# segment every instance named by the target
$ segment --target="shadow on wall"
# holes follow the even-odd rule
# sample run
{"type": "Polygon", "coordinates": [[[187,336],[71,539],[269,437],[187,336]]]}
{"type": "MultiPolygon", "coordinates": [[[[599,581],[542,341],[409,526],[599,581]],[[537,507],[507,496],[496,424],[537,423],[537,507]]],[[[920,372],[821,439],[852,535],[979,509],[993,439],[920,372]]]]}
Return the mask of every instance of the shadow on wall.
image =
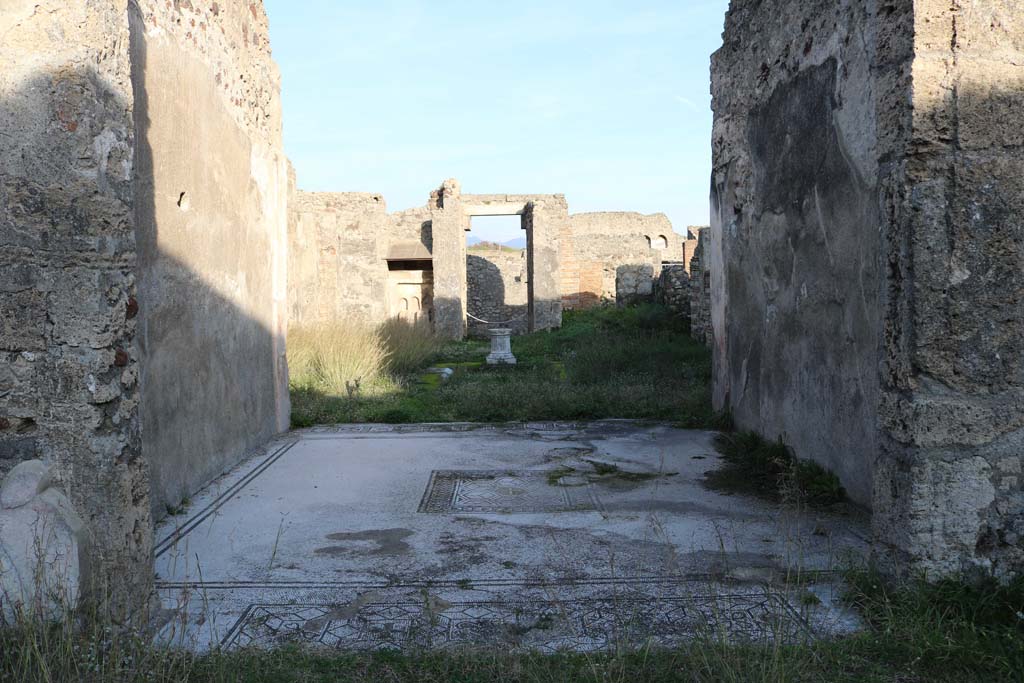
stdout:
{"type": "MultiPolygon", "coordinates": [[[[87,566],[82,566],[82,585],[94,588],[106,607],[123,619],[139,605],[151,587],[152,529],[149,502],[149,475],[142,454],[138,414],[139,355],[135,343],[138,309],[135,282],[135,240],[132,218],[132,169],[131,108],[121,90],[92,69],[56,68],[27,75],[0,100],[0,467],[5,472],[24,460],[41,459],[54,466],[58,482],[83,520],[93,553],[87,566]]],[[[3,539],[10,542],[30,537],[16,531],[3,539]]]]}
{"type": "MultiPolygon", "coordinates": [[[[467,291],[468,335],[478,337],[488,337],[487,330],[499,327],[511,328],[514,334],[525,334],[529,328],[527,294],[527,284],[525,280],[525,262],[516,270],[504,270],[486,257],[470,253],[467,257],[467,291]]],[[[515,254],[507,260],[514,264],[516,259],[523,260],[521,255],[515,254]]]]}
{"type": "Polygon", "coordinates": [[[424,220],[420,226],[420,241],[426,249],[428,253],[432,253],[433,249],[432,228],[432,220],[424,220]]]}
{"type": "Polygon", "coordinates": [[[259,187],[252,141],[227,112],[207,70],[159,44],[152,58],[142,21],[133,9],[130,22],[136,142],[134,195],[139,311],[138,347],[141,396],[142,453],[150,469],[153,513],[158,518],[289,425],[284,334],[275,307],[275,250],[280,248],[266,227],[275,219],[267,215],[268,193],[287,193],[287,177],[277,177],[277,186],[259,187]],[[180,79],[193,84],[188,102],[181,99],[176,85],[180,79]]]}

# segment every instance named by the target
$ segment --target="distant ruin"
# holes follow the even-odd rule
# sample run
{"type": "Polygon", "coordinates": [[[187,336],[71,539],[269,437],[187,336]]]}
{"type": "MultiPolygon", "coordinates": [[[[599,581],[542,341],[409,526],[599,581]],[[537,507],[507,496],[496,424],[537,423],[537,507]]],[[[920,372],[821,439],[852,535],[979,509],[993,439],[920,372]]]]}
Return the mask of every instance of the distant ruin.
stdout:
{"type": "Polygon", "coordinates": [[[289,306],[291,324],[308,324],[340,319],[378,322],[390,317],[430,322],[444,335],[460,339],[469,329],[484,330],[488,323],[505,324],[518,333],[560,326],[562,309],[585,308],[604,302],[630,303],[651,299],[664,262],[687,264],[697,240],[677,234],[664,214],[604,213],[569,214],[564,195],[464,195],[458,182],[451,179],[431,195],[426,207],[388,214],[383,196],[365,193],[294,193],[289,212],[289,306]],[[520,215],[527,246],[520,252],[490,252],[468,249],[466,239],[472,216],[520,215]]]}

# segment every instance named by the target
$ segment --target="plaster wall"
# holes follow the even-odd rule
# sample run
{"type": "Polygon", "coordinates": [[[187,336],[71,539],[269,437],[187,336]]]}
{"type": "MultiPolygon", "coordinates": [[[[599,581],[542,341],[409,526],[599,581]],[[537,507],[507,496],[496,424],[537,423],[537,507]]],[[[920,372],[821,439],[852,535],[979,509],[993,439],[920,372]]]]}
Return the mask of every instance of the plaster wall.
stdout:
{"type": "Polygon", "coordinates": [[[878,368],[882,313],[882,220],[879,214],[879,102],[891,65],[880,51],[875,2],[778,0],[767,2],[734,0],[727,13],[723,46],[711,58],[714,123],[710,272],[716,408],[729,407],[740,428],[755,429],[771,440],[780,436],[802,458],[811,458],[837,473],[853,500],[871,503],[873,460],[878,448],[878,368]]]}
{"type": "Polygon", "coordinates": [[[289,214],[288,241],[288,299],[290,323],[294,325],[318,324],[338,320],[355,320],[371,323],[381,322],[397,312],[389,310],[387,295],[389,252],[397,245],[420,246],[424,254],[429,254],[432,246],[430,209],[425,206],[389,214],[382,195],[370,193],[332,193],[295,191],[292,196],[289,214]]]}
{"type": "Polygon", "coordinates": [[[158,517],[289,425],[286,365],[284,355],[288,169],[281,138],[280,78],[270,52],[267,18],[260,3],[169,4],[155,0],[136,0],[131,8],[132,66],[136,108],[136,220],[138,239],[143,452],[152,470],[152,505],[158,517]]]}
{"type": "Polygon", "coordinates": [[[289,277],[288,281],[290,320],[292,325],[315,324],[337,319],[379,321],[387,317],[386,289],[388,272],[385,256],[388,216],[384,200],[380,195],[367,193],[311,193],[299,191],[294,195],[289,220],[289,277]]]}

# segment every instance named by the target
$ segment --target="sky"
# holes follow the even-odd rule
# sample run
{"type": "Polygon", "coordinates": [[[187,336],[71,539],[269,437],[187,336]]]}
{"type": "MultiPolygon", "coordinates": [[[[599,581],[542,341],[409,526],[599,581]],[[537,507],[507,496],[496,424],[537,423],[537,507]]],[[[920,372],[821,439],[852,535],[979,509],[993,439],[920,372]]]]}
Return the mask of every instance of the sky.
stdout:
{"type": "MultiPolygon", "coordinates": [[[[466,193],[564,193],[572,213],[591,211],[633,211],[668,214],[677,232],[708,222],[711,125],[709,85],[709,55],[720,46],[726,0],[520,0],[514,3],[484,0],[264,0],[270,19],[273,52],[282,72],[285,147],[296,168],[299,188],[312,191],[361,191],[382,193],[391,212],[423,205],[445,178],[457,177],[466,193]]],[[[490,228],[480,237],[502,241],[521,236],[518,223],[505,218],[473,222],[490,228]]]]}

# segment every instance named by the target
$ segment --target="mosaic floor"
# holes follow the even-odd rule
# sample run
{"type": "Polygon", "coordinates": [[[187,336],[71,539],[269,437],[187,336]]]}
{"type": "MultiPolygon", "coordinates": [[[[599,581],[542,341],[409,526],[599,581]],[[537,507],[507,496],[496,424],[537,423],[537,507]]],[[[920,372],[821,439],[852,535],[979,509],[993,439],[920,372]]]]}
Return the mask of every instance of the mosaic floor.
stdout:
{"type": "Polygon", "coordinates": [[[605,597],[552,599],[550,592],[563,592],[555,588],[522,590],[516,599],[432,601],[428,590],[412,596],[398,587],[371,592],[371,599],[348,605],[252,604],[223,639],[223,647],[270,646],[292,643],[316,644],[344,650],[400,650],[484,645],[500,642],[514,649],[549,651],[594,651],[613,647],[670,646],[697,638],[724,638],[747,641],[780,638],[790,643],[811,637],[810,625],[779,595],[760,590],[736,589],[720,593],[721,587],[695,581],[667,582],[619,582],[601,587],[609,594],[605,597]]]}
{"type": "Polygon", "coordinates": [[[701,476],[715,461],[708,433],[618,423],[523,425],[502,428],[354,427],[296,433],[238,467],[197,496],[185,516],[164,520],[157,549],[157,586],[168,616],[163,638],[198,650],[301,643],[343,650],[396,650],[482,646],[545,651],[594,651],[614,647],[669,646],[698,638],[792,642],[849,631],[858,623],[837,601],[832,571],[837,550],[864,552],[864,529],[856,518],[803,519],[754,501],[711,493],[700,485],[701,476]],[[780,579],[796,556],[816,578],[789,589],[780,579]]]}

